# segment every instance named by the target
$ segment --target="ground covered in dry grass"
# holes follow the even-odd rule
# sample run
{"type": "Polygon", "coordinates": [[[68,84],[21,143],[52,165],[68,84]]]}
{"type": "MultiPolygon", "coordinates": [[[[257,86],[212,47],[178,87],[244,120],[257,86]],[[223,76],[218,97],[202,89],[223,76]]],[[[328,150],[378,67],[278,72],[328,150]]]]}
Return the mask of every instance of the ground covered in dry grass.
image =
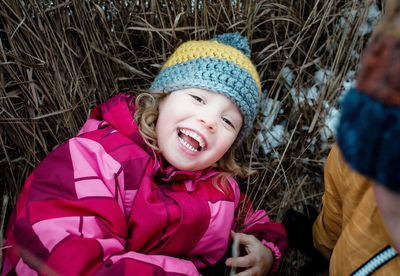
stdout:
{"type": "MultiPolygon", "coordinates": [[[[210,39],[216,34],[237,31],[250,39],[253,60],[260,74],[263,87],[263,98],[255,129],[241,150],[240,158],[257,170],[258,179],[241,180],[243,190],[248,192],[257,208],[265,208],[274,220],[280,221],[288,208],[302,209],[306,203],[318,207],[323,192],[322,173],[324,161],[335,139],[333,127],[339,112],[337,100],[351,84],[360,55],[382,8],[380,1],[286,0],[144,1],[95,1],[5,0],[0,3],[0,188],[3,201],[1,231],[24,181],[45,155],[64,140],[75,135],[95,105],[120,92],[139,94],[146,90],[166,59],[179,44],[190,39],[210,39]]],[[[280,271],[280,275],[294,275],[306,258],[294,250],[289,250],[280,271]]]]}

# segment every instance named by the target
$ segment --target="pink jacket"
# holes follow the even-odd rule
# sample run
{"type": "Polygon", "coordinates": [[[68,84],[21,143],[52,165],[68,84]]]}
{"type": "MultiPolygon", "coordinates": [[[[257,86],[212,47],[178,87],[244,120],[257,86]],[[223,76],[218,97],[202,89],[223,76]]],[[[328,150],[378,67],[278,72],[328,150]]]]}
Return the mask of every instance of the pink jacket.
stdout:
{"type": "MultiPolygon", "coordinates": [[[[197,268],[213,265],[225,254],[229,243],[229,232],[235,225],[235,219],[241,196],[238,185],[232,178],[228,179],[229,192],[223,193],[213,185],[213,177],[219,172],[212,168],[197,172],[178,171],[172,167],[162,168],[162,162],[144,142],[133,119],[135,109],[133,96],[119,94],[93,110],[90,118],[84,125],[77,136],[63,143],[46,157],[26,180],[9,223],[4,246],[8,247],[4,253],[2,275],[16,274],[21,275],[129,275],[182,275],[199,275],[197,268]]],[[[276,270],[281,254],[287,246],[287,237],[282,225],[270,221],[264,211],[258,211],[247,217],[248,227],[243,231],[255,235],[274,251],[276,270]]]]}

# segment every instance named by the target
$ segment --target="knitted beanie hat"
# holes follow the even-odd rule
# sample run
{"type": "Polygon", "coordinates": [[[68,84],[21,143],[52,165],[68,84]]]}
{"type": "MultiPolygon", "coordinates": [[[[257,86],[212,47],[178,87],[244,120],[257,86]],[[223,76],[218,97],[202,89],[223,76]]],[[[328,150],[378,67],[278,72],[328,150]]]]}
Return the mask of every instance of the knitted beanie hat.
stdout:
{"type": "Polygon", "coordinates": [[[338,130],[338,143],[344,157],[352,168],[382,184],[393,191],[400,193],[400,28],[391,28],[392,24],[388,25],[384,24],[377,28],[370,41],[362,58],[356,81],[356,88],[351,89],[341,103],[342,112],[338,130]]]}
{"type": "Polygon", "coordinates": [[[212,40],[192,41],[186,42],[179,46],[173,54],[168,59],[151,85],[150,90],[157,90],[165,92],[170,92],[181,89],[188,88],[201,88],[223,94],[236,104],[240,110],[243,117],[243,124],[234,145],[239,144],[247,134],[252,127],[256,114],[261,92],[261,85],[258,73],[255,67],[250,60],[250,50],[248,40],[238,33],[226,33],[224,34],[215,36],[212,40]]]}

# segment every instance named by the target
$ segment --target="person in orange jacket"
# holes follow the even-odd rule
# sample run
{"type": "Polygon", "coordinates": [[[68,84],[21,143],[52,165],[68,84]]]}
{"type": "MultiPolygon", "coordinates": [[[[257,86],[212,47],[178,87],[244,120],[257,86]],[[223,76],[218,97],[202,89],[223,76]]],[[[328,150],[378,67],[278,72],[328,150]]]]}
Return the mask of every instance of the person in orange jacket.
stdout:
{"type": "MultiPolygon", "coordinates": [[[[361,61],[356,81],[356,86],[349,91],[341,103],[342,111],[337,134],[337,142],[331,150],[324,168],[324,176],[325,192],[322,199],[322,208],[312,227],[313,249],[312,244],[299,243],[299,233],[294,231],[295,227],[304,222],[309,223],[309,238],[311,234],[311,220],[292,210],[286,217],[284,223],[288,229],[289,241],[299,248],[306,249],[315,260],[321,260],[321,255],[329,260],[329,275],[399,275],[400,269],[400,188],[400,12],[400,5],[394,1],[388,1],[386,15],[375,29],[361,61]]],[[[308,271],[308,275],[317,272],[318,263],[314,260],[303,272],[308,271]]],[[[301,228],[307,232],[305,223],[301,228]]]]}

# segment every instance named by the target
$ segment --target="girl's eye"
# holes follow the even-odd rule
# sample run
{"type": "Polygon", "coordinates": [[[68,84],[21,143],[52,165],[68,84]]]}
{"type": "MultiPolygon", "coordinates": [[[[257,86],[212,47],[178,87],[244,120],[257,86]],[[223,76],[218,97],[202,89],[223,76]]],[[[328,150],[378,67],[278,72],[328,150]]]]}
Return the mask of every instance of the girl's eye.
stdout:
{"type": "Polygon", "coordinates": [[[198,102],[203,103],[204,103],[204,100],[201,98],[195,95],[191,95],[192,98],[198,102]]]}
{"type": "Polygon", "coordinates": [[[235,129],[234,125],[233,124],[230,120],[226,118],[222,118],[223,121],[227,124],[234,129],[235,129]]]}

